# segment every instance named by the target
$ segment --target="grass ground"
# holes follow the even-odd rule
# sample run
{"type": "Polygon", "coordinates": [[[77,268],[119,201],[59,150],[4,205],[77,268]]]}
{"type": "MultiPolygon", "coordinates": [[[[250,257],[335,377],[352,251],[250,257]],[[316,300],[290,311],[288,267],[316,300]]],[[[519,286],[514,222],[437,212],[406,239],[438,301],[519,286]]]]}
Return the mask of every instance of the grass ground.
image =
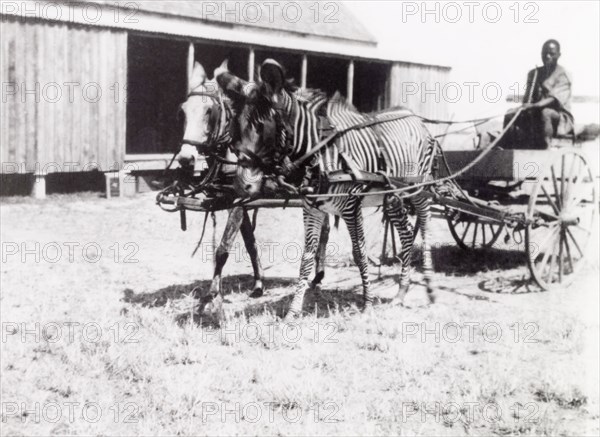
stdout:
{"type": "MultiPolygon", "coordinates": [[[[264,297],[252,299],[246,295],[253,281],[239,242],[225,269],[226,319],[220,328],[193,317],[194,294],[209,288],[212,266],[210,241],[203,245],[194,259],[189,257],[200,233],[201,215],[189,216],[189,231],[180,232],[177,218],[153,206],[152,195],[108,200],[91,195],[55,196],[44,201],[11,199],[1,205],[3,248],[1,310],[2,435],[450,435],[599,435],[599,330],[598,263],[596,254],[571,288],[542,293],[524,280],[529,276],[521,253],[502,247],[468,254],[455,247],[443,221],[434,221],[437,304],[423,307],[424,289],[418,267],[418,249],[407,307],[391,307],[386,301],[394,294],[397,266],[372,268],[373,284],[379,299],[371,315],[359,314],[360,291],[358,271],[351,265],[345,229],[332,232],[328,267],[322,288],[307,295],[304,316],[288,327],[277,322],[288,304],[298,270],[302,235],[300,210],[260,211],[256,235],[261,244],[267,291],[264,297]]],[[[372,251],[378,251],[382,232],[378,216],[367,212],[367,229],[372,251]]],[[[217,214],[217,236],[225,223],[225,213],[217,214]]]]}

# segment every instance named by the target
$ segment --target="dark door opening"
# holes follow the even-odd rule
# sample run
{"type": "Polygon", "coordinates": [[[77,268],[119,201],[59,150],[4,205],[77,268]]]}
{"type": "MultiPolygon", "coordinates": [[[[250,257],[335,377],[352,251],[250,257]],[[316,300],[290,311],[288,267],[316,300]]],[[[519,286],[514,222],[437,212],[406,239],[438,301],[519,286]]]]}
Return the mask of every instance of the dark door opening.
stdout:
{"type": "Polygon", "coordinates": [[[247,80],[248,76],[247,71],[249,49],[245,48],[221,45],[217,45],[214,43],[194,43],[194,48],[195,60],[201,64],[205,70],[208,79],[213,79],[214,70],[226,59],[228,60],[228,68],[230,72],[243,79],[247,80]]]}
{"type": "Polygon", "coordinates": [[[333,96],[337,90],[345,97],[347,93],[347,83],[348,61],[343,59],[322,57],[318,56],[309,56],[307,60],[307,87],[319,89],[323,91],[329,96],[333,96]]]}
{"type": "Polygon", "coordinates": [[[371,112],[381,110],[387,107],[386,97],[388,84],[389,66],[383,63],[359,61],[355,61],[354,81],[353,94],[354,92],[353,102],[356,108],[362,112],[371,112]]]}
{"type": "Polygon", "coordinates": [[[178,115],[179,105],[185,100],[187,91],[187,67],[188,43],[184,41],[170,40],[130,34],[128,40],[127,142],[126,154],[173,153],[181,141],[183,129],[182,119],[178,115]]]}

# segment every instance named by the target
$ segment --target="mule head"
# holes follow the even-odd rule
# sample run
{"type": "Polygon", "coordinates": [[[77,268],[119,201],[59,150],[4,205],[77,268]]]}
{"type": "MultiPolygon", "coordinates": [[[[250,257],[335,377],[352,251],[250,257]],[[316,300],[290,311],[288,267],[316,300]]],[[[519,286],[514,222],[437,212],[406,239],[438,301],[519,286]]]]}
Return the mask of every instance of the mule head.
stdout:
{"type": "Polygon", "coordinates": [[[176,158],[182,168],[192,169],[200,153],[206,153],[211,145],[211,141],[225,121],[225,108],[217,83],[213,80],[208,80],[204,69],[200,63],[195,62],[188,84],[188,95],[186,101],[179,107],[184,117],[184,133],[181,148],[176,158]]]}

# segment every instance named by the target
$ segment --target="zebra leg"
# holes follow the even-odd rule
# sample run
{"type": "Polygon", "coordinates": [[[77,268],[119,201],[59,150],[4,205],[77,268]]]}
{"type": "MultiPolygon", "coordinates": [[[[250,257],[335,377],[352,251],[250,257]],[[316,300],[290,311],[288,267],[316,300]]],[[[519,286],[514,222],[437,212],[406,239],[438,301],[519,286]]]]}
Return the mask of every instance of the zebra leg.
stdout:
{"type": "Polygon", "coordinates": [[[315,277],[311,283],[311,287],[315,288],[320,285],[325,273],[326,253],[330,230],[329,219],[328,213],[323,221],[319,243],[318,249],[315,256],[316,272],[315,277]]]}
{"type": "Polygon", "coordinates": [[[401,201],[395,199],[389,203],[385,212],[388,218],[395,228],[399,236],[401,242],[400,259],[402,265],[400,275],[398,291],[391,304],[402,304],[410,286],[411,257],[414,240],[414,235],[413,228],[408,219],[408,214],[401,201]]]}
{"type": "Polygon", "coordinates": [[[260,260],[253,229],[247,210],[243,209],[243,219],[240,228],[244,243],[250,257],[253,269],[255,282],[250,296],[254,298],[259,297],[263,295],[264,289],[262,281],[263,277],[263,273],[260,260]]]}
{"type": "Polygon", "coordinates": [[[364,223],[361,205],[359,200],[357,200],[346,207],[342,214],[344,220],[349,231],[352,243],[353,258],[359,269],[363,287],[363,295],[364,299],[363,310],[368,310],[372,308],[373,298],[370,288],[370,283],[368,275],[368,263],[364,232],[364,223]]]}
{"type": "Polygon", "coordinates": [[[423,266],[424,278],[426,285],[430,304],[435,302],[434,288],[432,284],[433,276],[433,267],[430,244],[430,234],[431,212],[430,210],[431,200],[425,197],[418,197],[418,196],[411,200],[417,211],[417,216],[420,224],[422,240],[423,240],[423,266]]]}
{"type": "Polygon", "coordinates": [[[309,286],[308,281],[309,276],[312,271],[321,233],[322,226],[327,214],[315,208],[305,207],[303,209],[303,215],[305,242],[304,250],[301,262],[299,278],[290,307],[284,321],[289,321],[295,316],[300,314],[302,310],[304,295],[309,286]]]}

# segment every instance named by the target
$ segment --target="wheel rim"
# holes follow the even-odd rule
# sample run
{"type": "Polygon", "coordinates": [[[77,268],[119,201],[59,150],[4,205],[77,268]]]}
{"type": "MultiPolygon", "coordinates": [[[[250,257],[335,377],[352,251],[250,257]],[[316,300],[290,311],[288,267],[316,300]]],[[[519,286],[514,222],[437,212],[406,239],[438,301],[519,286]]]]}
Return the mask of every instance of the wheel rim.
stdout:
{"type": "Polygon", "coordinates": [[[465,250],[472,250],[492,247],[500,236],[504,228],[504,224],[485,220],[472,215],[460,212],[451,208],[446,208],[445,213],[449,228],[452,235],[458,246],[465,250]]]}
{"type": "Polygon", "coordinates": [[[575,151],[566,151],[554,160],[544,177],[537,181],[529,202],[527,217],[530,223],[526,229],[526,246],[529,267],[534,281],[545,290],[569,285],[574,279],[585,258],[597,213],[597,194],[595,178],[584,157],[575,151]]]}

